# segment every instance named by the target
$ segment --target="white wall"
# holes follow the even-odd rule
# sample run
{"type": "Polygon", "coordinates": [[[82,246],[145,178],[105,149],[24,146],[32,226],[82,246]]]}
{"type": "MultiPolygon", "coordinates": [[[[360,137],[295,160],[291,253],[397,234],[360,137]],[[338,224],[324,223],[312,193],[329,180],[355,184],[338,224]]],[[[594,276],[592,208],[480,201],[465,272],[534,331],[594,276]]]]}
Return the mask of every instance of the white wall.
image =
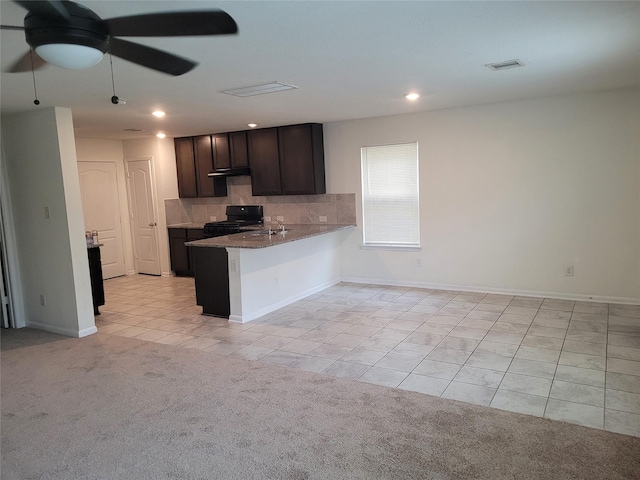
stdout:
{"type": "Polygon", "coordinates": [[[94,321],[89,272],[82,213],[71,110],[55,107],[4,117],[2,121],[2,136],[11,201],[13,221],[12,229],[15,236],[23,299],[26,325],[72,336],[84,336],[96,331],[94,321]],[[46,306],[40,306],[40,295],[46,295],[46,306]],[[45,219],[44,208],[49,208],[50,218],[45,219]]]}
{"type": "Polygon", "coordinates": [[[345,229],[327,234],[315,236],[289,243],[263,248],[228,248],[230,300],[230,321],[244,323],[258,318],[335,284],[340,281],[340,259],[339,248],[347,233],[345,229]]]}
{"type": "Polygon", "coordinates": [[[131,226],[129,220],[129,215],[126,177],[124,165],[124,157],[122,141],[115,140],[76,138],[76,144],[77,158],[78,162],[108,162],[116,164],[116,169],[119,203],[120,215],[122,222],[122,229],[124,253],[125,266],[127,274],[131,274],[135,273],[135,267],[133,257],[133,248],[131,236],[131,226]]]}
{"type": "Polygon", "coordinates": [[[361,227],[352,233],[342,249],[342,278],[394,284],[448,286],[469,290],[506,291],[567,297],[613,299],[631,301],[640,299],[640,89],[623,89],[463,108],[324,124],[325,152],[328,190],[332,193],[357,192],[358,224],[362,225],[360,174],[360,146],[419,141],[422,252],[405,252],[361,249],[361,227]],[[563,267],[574,265],[574,277],[563,276],[563,267]],[[416,267],[416,259],[421,259],[422,267],[416,267]]]}
{"type": "Polygon", "coordinates": [[[123,141],[123,151],[125,160],[131,160],[153,158],[157,199],[157,225],[159,253],[161,262],[161,271],[163,276],[170,276],[171,274],[165,207],[164,200],[178,198],[177,173],[174,143],[172,138],[159,139],[154,137],[136,140],[129,140],[123,141]]]}

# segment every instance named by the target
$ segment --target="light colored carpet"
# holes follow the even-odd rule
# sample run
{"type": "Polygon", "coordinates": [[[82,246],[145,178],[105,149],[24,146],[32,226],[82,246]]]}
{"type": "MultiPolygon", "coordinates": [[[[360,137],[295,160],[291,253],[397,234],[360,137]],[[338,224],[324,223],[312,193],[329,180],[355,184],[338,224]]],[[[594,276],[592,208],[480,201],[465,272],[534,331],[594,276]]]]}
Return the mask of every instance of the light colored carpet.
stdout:
{"type": "Polygon", "coordinates": [[[395,479],[640,479],[640,438],[626,436],[405,391],[180,348],[100,334],[78,340],[27,329],[2,332],[2,414],[1,475],[3,480],[24,479],[395,479]]]}

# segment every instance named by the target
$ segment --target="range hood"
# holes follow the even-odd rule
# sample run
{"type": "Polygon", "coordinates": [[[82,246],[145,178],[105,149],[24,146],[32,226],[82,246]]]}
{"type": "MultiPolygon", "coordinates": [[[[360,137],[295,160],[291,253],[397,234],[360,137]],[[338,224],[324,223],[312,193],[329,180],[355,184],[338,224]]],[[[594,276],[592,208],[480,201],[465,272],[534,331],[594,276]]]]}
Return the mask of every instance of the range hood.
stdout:
{"type": "Polygon", "coordinates": [[[233,176],[250,175],[250,170],[247,166],[247,168],[223,169],[215,170],[207,174],[208,177],[226,177],[233,176]]]}

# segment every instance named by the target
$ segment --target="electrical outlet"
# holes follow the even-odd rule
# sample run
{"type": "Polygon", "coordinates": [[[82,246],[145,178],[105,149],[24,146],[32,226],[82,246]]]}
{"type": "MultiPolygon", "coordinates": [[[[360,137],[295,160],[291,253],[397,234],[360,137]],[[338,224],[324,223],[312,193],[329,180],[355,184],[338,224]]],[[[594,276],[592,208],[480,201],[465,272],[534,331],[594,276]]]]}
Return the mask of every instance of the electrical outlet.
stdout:
{"type": "Polygon", "coordinates": [[[282,216],[277,216],[276,219],[278,221],[284,222],[284,217],[282,216]]]}
{"type": "Polygon", "coordinates": [[[574,274],[574,269],[573,265],[569,265],[571,266],[566,266],[564,270],[564,275],[567,276],[573,276],[574,274]]]}
{"type": "Polygon", "coordinates": [[[278,285],[279,281],[279,278],[277,277],[275,277],[275,285],[278,285]]]}
{"type": "Polygon", "coordinates": [[[327,216],[319,216],[319,221],[322,222],[327,222],[327,216]]]}
{"type": "Polygon", "coordinates": [[[237,272],[237,260],[235,259],[231,259],[230,262],[230,271],[233,272],[237,272]]]}
{"type": "Polygon", "coordinates": [[[264,221],[266,222],[270,222],[272,221],[272,217],[270,216],[264,216],[264,221]]]}
{"type": "Polygon", "coordinates": [[[48,206],[45,206],[44,209],[44,218],[46,219],[50,219],[50,210],[48,206]]]}
{"type": "Polygon", "coordinates": [[[210,216],[210,221],[212,222],[217,220],[217,217],[215,216],[210,216]]]}
{"type": "Polygon", "coordinates": [[[40,294],[40,305],[42,306],[46,306],[46,296],[44,294],[40,294]]]}
{"type": "Polygon", "coordinates": [[[421,260],[422,259],[418,258],[416,260],[416,267],[421,267],[422,265],[421,260]]]}

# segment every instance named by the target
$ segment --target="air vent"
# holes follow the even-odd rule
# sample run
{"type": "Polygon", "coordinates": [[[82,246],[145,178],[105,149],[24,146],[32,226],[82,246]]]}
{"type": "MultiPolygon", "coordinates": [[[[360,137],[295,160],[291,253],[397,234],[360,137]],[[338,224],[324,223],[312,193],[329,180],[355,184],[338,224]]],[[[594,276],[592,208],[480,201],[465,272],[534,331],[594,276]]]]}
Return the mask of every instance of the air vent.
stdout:
{"type": "Polygon", "coordinates": [[[225,90],[220,93],[241,97],[245,97],[265,94],[292,89],[296,89],[299,87],[296,86],[284,84],[277,82],[270,83],[235,89],[225,90]]]}
{"type": "Polygon", "coordinates": [[[490,69],[495,71],[519,67],[523,67],[524,65],[520,60],[514,59],[515,60],[510,60],[497,63],[486,64],[485,66],[490,69]]]}
{"type": "Polygon", "coordinates": [[[132,128],[126,128],[128,129],[124,129],[123,131],[128,132],[141,132],[144,130],[132,128]]]}

